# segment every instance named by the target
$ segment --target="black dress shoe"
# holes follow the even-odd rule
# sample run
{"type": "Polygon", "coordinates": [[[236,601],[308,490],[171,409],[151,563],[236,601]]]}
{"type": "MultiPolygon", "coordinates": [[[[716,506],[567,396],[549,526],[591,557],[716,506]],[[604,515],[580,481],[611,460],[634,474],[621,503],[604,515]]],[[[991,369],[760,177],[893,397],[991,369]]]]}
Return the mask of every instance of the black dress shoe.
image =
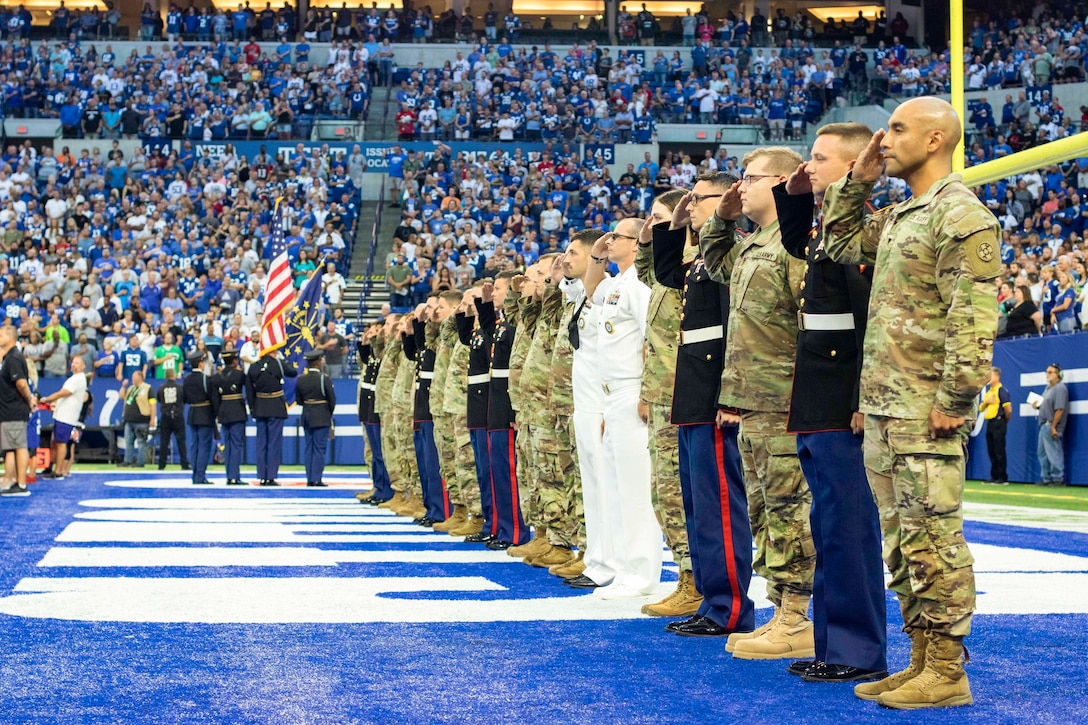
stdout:
{"type": "Polygon", "coordinates": [[[316,481],[312,482],[307,482],[307,487],[328,487],[328,484],[321,481],[316,481]]]}
{"type": "Polygon", "coordinates": [[[884,670],[866,670],[851,666],[820,663],[816,666],[811,667],[800,677],[807,682],[838,682],[879,680],[888,676],[888,672],[884,670]]]}
{"type": "Polygon", "coordinates": [[[684,620],[676,621],[670,623],[665,626],[665,630],[668,632],[676,633],[681,626],[693,624],[705,618],[696,614],[684,620]]]}
{"type": "Polygon", "coordinates": [[[241,486],[250,485],[245,482],[239,479],[232,480],[228,480],[227,483],[228,486],[241,486]]]}
{"type": "Polygon", "coordinates": [[[207,480],[202,480],[200,481],[193,481],[194,486],[195,485],[212,485],[212,482],[211,482],[207,480]]]}
{"type": "Polygon", "coordinates": [[[502,541],[497,539],[494,539],[486,544],[486,548],[495,551],[503,551],[508,549],[512,546],[511,542],[502,541]]]}
{"type": "Polygon", "coordinates": [[[811,659],[793,661],[787,668],[787,673],[792,675],[803,676],[808,670],[814,666],[821,666],[824,664],[822,661],[811,659]]]}
{"type": "Polygon", "coordinates": [[[563,580],[563,583],[573,588],[597,588],[602,586],[587,576],[583,574],[576,577],[569,578],[563,580]]]}
{"type": "Polygon", "coordinates": [[[694,637],[710,637],[727,636],[734,631],[722,626],[710,619],[702,616],[699,621],[682,624],[676,628],[675,633],[681,636],[694,637]]]}
{"type": "Polygon", "coordinates": [[[436,521],[429,517],[425,516],[418,520],[417,521],[418,525],[427,528],[433,527],[436,521]]]}
{"type": "Polygon", "coordinates": [[[479,533],[466,536],[464,540],[467,543],[489,543],[493,539],[492,535],[481,531],[479,533]]]}
{"type": "Polygon", "coordinates": [[[277,487],[280,485],[274,480],[266,479],[261,480],[259,485],[263,487],[277,487]]]}

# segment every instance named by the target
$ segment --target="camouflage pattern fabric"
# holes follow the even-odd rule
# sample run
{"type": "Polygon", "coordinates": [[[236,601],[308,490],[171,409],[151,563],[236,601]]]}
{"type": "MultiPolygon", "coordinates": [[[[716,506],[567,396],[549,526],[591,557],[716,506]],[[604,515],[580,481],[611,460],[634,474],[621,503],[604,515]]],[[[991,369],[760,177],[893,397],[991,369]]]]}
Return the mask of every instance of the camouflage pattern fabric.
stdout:
{"type": "Polygon", "coordinates": [[[503,308],[509,312],[516,310],[516,316],[508,316],[508,320],[516,326],[514,342],[511,353],[510,366],[509,391],[512,406],[515,411],[521,410],[521,378],[527,356],[533,341],[535,329],[541,312],[542,304],[529,297],[522,296],[510,290],[503,308]],[[510,298],[513,294],[516,305],[510,298]]]}
{"type": "MultiPolygon", "coordinates": [[[[585,522],[582,489],[581,469],[576,449],[573,416],[559,416],[557,423],[557,431],[562,449],[569,452],[571,461],[569,467],[564,470],[565,497],[568,525],[572,533],[574,545],[584,552],[586,544],[585,522]]],[[[561,464],[566,462],[561,459],[561,464]]]]}
{"type": "Polygon", "coordinates": [[[416,364],[404,358],[401,351],[402,361],[398,369],[391,404],[393,416],[393,432],[396,449],[393,458],[404,481],[406,490],[422,494],[422,485],[418,472],[418,465],[414,451],[413,427],[414,407],[414,389],[416,378],[416,364]]]}
{"type": "Polygon", "coordinates": [[[392,488],[397,492],[405,492],[407,484],[402,462],[398,459],[398,449],[396,423],[396,407],[393,403],[395,385],[397,381],[399,369],[402,362],[407,363],[403,356],[402,343],[398,334],[386,341],[381,364],[376,381],[375,410],[381,417],[381,438],[383,453],[392,488]]]}
{"type": "MultiPolygon", "coordinates": [[[[649,436],[649,449],[651,461],[651,494],[654,511],[674,560],[682,571],[690,571],[692,566],[684,511],[679,469],[679,443],[678,428],[670,423],[671,405],[651,404],[650,409],[649,436]]],[[[645,389],[645,376],[642,383],[645,389]]]]}
{"type": "Polygon", "coordinates": [[[781,604],[783,592],[811,594],[815,569],[815,547],[812,538],[809,520],[811,493],[803,476],[797,456],[796,437],[786,432],[787,413],[742,412],[738,439],[749,509],[749,519],[756,548],[752,570],[767,580],[768,598],[777,606],[781,604]]]}
{"type": "Polygon", "coordinates": [[[929,435],[928,420],[909,420],[867,415],[865,423],[864,455],[868,477],[879,511],[884,542],[883,555],[891,577],[889,587],[899,596],[904,618],[904,631],[922,627],[954,638],[969,635],[976,597],[972,557],[963,535],[962,497],[965,472],[965,452],[970,429],[965,425],[954,437],[934,439],[929,435]]]}
{"type": "Polygon", "coordinates": [[[452,415],[453,423],[454,452],[453,465],[456,470],[457,487],[459,487],[460,503],[468,508],[468,513],[475,516],[482,516],[482,506],[479,487],[476,474],[475,462],[467,420],[467,414],[463,411],[461,415],[452,415]]]}
{"type": "Polygon", "coordinates": [[[700,246],[706,267],[712,278],[730,287],[730,310],[727,332],[725,359],[719,404],[749,411],[780,412],[788,410],[791,392],[798,331],[797,316],[806,263],[789,255],[782,246],[778,220],[739,241],[735,233],[735,224],[713,215],[700,231],[700,246]]]}
{"type": "Polygon", "coordinates": [[[516,469],[518,480],[519,501],[525,523],[530,527],[535,528],[543,526],[539,498],[536,494],[537,488],[537,473],[534,466],[533,449],[531,442],[532,432],[532,427],[526,424],[519,424],[518,431],[515,442],[517,453],[516,469]]]}
{"type": "Polygon", "coordinates": [[[543,295],[541,314],[534,330],[533,339],[527,354],[518,386],[518,396],[520,404],[520,419],[535,426],[553,427],[555,413],[551,408],[549,394],[552,382],[551,363],[557,336],[557,328],[562,312],[563,296],[557,285],[548,284],[543,295]]]}

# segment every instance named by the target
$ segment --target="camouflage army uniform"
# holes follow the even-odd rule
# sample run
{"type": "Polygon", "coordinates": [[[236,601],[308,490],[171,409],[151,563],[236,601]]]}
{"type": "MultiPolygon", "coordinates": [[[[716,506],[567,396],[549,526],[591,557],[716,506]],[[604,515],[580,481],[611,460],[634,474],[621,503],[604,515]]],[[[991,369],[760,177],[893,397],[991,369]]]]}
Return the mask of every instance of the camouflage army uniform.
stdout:
{"type": "Polygon", "coordinates": [[[403,449],[399,448],[397,442],[397,427],[398,405],[394,403],[395,387],[400,367],[408,364],[403,355],[403,347],[399,334],[395,334],[391,340],[386,340],[376,385],[375,411],[381,415],[381,438],[383,453],[393,490],[399,493],[407,490],[407,483],[403,449]]]}
{"type": "Polygon", "coordinates": [[[996,279],[1000,272],[1000,233],[993,215],[954,173],[935,183],[926,193],[862,219],[862,209],[872,187],[848,178],[828,187],[824,204],[824,231],[827,254],[839,262],[876,263],[863,352],[860,409],[866,415],[865,464],[880,514],[884,540],[884,558],[892,577],[890,587],[899,596],[906,631],[921,629],[952,637],[967,636],[975,606],[973,559],[963,536],[961,507],[969,424],[947,438],[931,438],[927,420],[932,409],[973,422],[976,397],[989,375],[997,323],[996,279]]]}
{"type": "Polygon", "coordinates": [[[405,482],[405,490],[422,495],[422,486],[418,471],[418,466],[414,453],[413,425],[414,411],[414,391],[418,363],[416,359],[409,360],[404,356],[402,340],[400,353],[402,359],[397,371],[396,381],[394,385],[392,405],[395,412],[394,427],[395,444],[401,452],[397,457],[401,465],[405,482]]]}
{"type": "MultiPolygon", "coordinates": [[[[644,365],[640,398],[649,405],[649,449],[651,460],[651,492],[654,511],[674,560],[682,571],[690,571],[692,566],[683,505],[679,466],[679,436],[677,427],[670,422],[673,391],[674,387],[681,311],[681,292],[655,282],[652,245],[640,246],[634,261],[639,280],[651,288],[644,349],[644,365]]],[[[687,247],[685,251],[685,261],[690,261],[698,251],[696,247],[687,247]]]]}
{"type": "Polygon", "coordinates": [[[451,316],[438,325],[434,374],[430,391],[430,404],[435,426],[435,436],[439,457],[440,470],[451,504],[461,504],[459,492],[455,482],[456,472],[453,463],[455,459],[455,451],[452,416],[446,413],[444,408],[445,388],[447,383],[453,344],[457,337],[455,319],[451,316]],[[455,487],[457,492],[457,499],[453,498],[455,487]]]}
{"type": "Polygon", "coordinates": [[[558,417],[548,396],[550,386],[551,362],[555,344],[557,327],[562,310],[562,294],[556,284],[548,284],[543,294],[540,315],[534,330],[533,339],[528,351],[519,383],[519,420],[529,424],[529,455],[533,476],[527,487],[519,487],[523,513],[531,526],[547,526],[549,518],[555,523],[563,518],[559,511],[565,506],[555,493],[563,490],[563,466],[560,454],[569,459],[569,451],[562,451],[557,431],[558,417]],[[543,495],[553,510],[545,515],[543,495]],[[541,494],[547,488],[548,494],[541,494]]]}
{"type": "Polygon", "coordinates": [[[783,248],[777,220],[742,240],[735,237],[735,224],[713,215],[701,229],[700,245],[708,271],[714,279],[730,286],[730,310],[719,404],[740,410],[739,442],[749,507],[749,517],[756,548],[753,570],[768,580],[768,598],[778,607],[784,594],[811,595],[815,565],[815,550],[809,522],[811,495],[799,465],[795,435],[786,432],[794,360],[796,355],[798,300],[804,275],[804,262],[791,257],[783,248]]]}
{"type": "Polygon", "coordinates": [[[443,402],[445,414],[452,420],[453,443],[452,480],[457,481],[452,487],[447,483],[452,503],[466,507],[468,515],[483,516],[479,488],[476,479],[476,471],[467,420],[467,373],[470,348],[459,341],[455,328],[453,334],[454,344],[451,351],[443,402]]]}
{"type": "Polygon", "coordinates": [[[539,511],[535,515],[525,506],[529,492],[535,489],[536,473],[533,467],[529,440],[532,426],[519,414],[523,410],[521,380],[527,356],[534,338],[534,332],[539,319],[542,306],[539,301],[534,301],[531,296],[525,297],[511,289],[507,294],[504,306],[508,320],[515,325],[515,335],[510,363],[509,395],[513,409],[519,417],[516,440],[517,452],[516,474],[519,484],[519,494],[523,514],[526,524],[533,527],[540,526],[539,511]]]}
{"type": "Polygon", "coordinates": [[[557,460],[561,474],[562,486],[551,489],[541,488],[542,505],[550,543],[557,546],[584,546],[584,521],[580,473],[577,460],[573,426],[573,388],[572,381],[573,349],[569,336],[568,325],[575,310],[575,305],[563,296],[552,357],[548,397],[556,418],[555,432],[559,444],[557,460]]]}

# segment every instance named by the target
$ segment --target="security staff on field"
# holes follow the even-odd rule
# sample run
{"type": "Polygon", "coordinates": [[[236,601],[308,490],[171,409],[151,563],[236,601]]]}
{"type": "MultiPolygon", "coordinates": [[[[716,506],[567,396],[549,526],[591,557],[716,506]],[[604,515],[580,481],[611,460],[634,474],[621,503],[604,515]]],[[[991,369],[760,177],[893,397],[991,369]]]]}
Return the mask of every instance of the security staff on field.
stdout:
{"type": "Polygon", "coordinates": [[[784,247],[792,257],[806,261],[800,304],[797,351],[787,430],[797,434],[798,458],[812,494],[810,525],[817,558],[813,589],[814,660],[798,660],[787,669],[809,682],[834,682],[879,679],[887,675],[885,602],[879,518],[864,469],[863,444],[864,417],[858,412],[862,356],[873,267],[869,265],[841,265],[831,260],[825,250],[821,224],[813,228],[813,216],[826,188],[847,174],[873,134],[861,123],[834,123],[819,128],[809,161],[799,167],[786,182],[772,188],[784,247]]]}
{"type": "Polygon", "coordinates": [[[245,452],[245,426],[248,419],[245,396],[246,376],[238,365],[239,353],[235,351],[226,351],[221,354],[224,364],[223,369],[213,377],[212,385],[223,442],[227,485],[248,485],[241,480],[240,468],[245,452]]]}
{"type": "Polygon", "coordinates": [[[691,553],[694,585],[703,596],[696,613],[689,619],[670,623],[665,630],[687,637],[715,637],[753,630],[756,608],[748,594],[752,571],[752,539],[738,437],[738,411],[718,406],[729,312],[729,289],[712,279],[699,250],[698,232],[736,179],[729,174],[716,172],[699,176],[692,190],[678,202],[664,224],[665,210],[657,199],[651,209],[654,274],[659,283],[682,291],[675,378],[670,418],[678,427],[681,481],[691,553]]]}
{"type": "Polygon", "coordinates": [[[192,450],[192,484],[203,485],[210,484],[206,476],[207,467],[211,461],[214,442],[216,412],[213,403],[212,386],[206,371],[207,353],[202,350],[189,355],[188,360],[193,370],[183,380],[184,401],[189,405],[187,419],[192,450]]]}
{"type": "Polygon", "coordinates": [[[301,416],[304,433],[304,443],[303,456],[308,487],[328,487],[322,480],[336,400],[332,379],[322,372],[324,350],[314,349],[303,354],[307,364],[305,372],[298,380],[295,390],[294,402],[302,406],[301,416]]]}
{"type": "Polygon", "coordinates": [[[164,471],[170,449],[170,439],[172,434],[177,444],[182,470],[190,470],[185,429],[184,395],[182,386],[177,383],[175,370],[170,368],[166,370],[166,382],[157,389],[156,396],[160,413],[159,422],[159,446],[158,469],[164,471]]]}
{"type": "Polygon", "coordinates": [[[281,360],[275,350],[262,356],[256,363],[252,364],[247,375],[246,391],[250,409],[256,421],[256,441],[257,473],[260,486],[278,486],[277,480],[282,453],[282,432],[287,413],[287,407],[283,385],[284,378],[298,376],[295,366],[281,360]]]}

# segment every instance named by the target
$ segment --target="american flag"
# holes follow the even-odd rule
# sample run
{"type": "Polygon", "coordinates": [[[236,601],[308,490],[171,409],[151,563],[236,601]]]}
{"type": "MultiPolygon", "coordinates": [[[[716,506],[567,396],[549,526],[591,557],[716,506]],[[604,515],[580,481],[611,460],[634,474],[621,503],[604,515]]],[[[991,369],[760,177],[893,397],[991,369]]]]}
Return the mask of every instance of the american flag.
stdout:
{"type": "Polygon", "coordinates": [[[269,239],[270,256],[272,260],[265,295],[265,306],[263,311],[260,344],[262,355],[282,347],[286,341],[284,313],[290,308],[295,297],[284,229],[283,211],[281,206],[282,198],[277,198],[273,216],[271,235],[269,239]]]}

